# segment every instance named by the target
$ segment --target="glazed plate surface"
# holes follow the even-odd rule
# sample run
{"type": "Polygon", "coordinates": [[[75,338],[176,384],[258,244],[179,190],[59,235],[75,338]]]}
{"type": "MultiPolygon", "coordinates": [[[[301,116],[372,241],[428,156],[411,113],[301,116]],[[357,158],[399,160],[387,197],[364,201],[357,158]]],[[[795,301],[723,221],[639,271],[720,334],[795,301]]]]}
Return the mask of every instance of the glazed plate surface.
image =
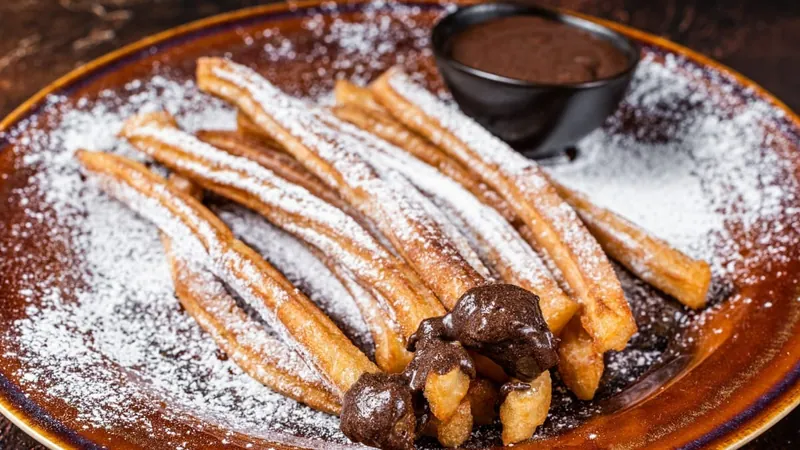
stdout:
{"type": "MultiPolygon", "coordinates": [[[[197,57],[222,55],[253,66],[287,92],[327,102],[337,77],[366,83],[394,64],[400,65],[445,97],[427,41],[434,22],[455,5],[419,1],[403,3],[300,3],[273,5],[224,15],[166,32],[95,61],[51,85],[0,123],[0,411],[52,448],[235,448],[348,446],[336,419],[280,397],[245,376],[178,306],[156,229],[84,182],[72,153],[81,148],[135,154],[114,136],[127,116],[143,110],[168,109],[186,129],[234,128],[234,113],[225,105],[198,92],[192,80],[197,57]]],[[[606,374],[595,402],[574,400],[557,381],[550,417],[529,445],[610,448],[737,446],[786,414],[800,399],[800,188],[800,119],[751,81],[672,43],[612,24],[642,45],[642,61],[625,101],[604,127],[580,142],[576,160],[549,166],[550,173],[692,255],[710,260],[714,273],[713,299],[708,310],[693,313],[618,269],[640,329],[627,350],[606,356],[606,374]]],[[[359,346],[368,350],[371,342],[351,300],[329,276],[308,276],[315,263],[295,241],[252,216],[219,204],[233,226],[338,322],[359,346]]],[[[498,429],[485,426],[466,445],[481,448],[500,445],[498,429]]]]}

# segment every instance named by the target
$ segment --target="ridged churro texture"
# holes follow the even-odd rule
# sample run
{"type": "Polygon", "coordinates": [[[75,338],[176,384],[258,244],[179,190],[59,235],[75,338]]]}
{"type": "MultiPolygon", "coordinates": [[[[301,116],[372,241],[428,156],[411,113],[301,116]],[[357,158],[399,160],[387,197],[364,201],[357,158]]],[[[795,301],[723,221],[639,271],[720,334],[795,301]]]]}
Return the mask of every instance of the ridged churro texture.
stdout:
{"type": "Polygon", "coordinates": [[[422,196],[410,185],[401,178],[380,170],[365,159],[364,154],[373,150],[369,144],[342,132],[340,125],[345,124],[328,111],[287,95],[250,69],[226,60],[217,58],[202,58],[198,61],[197,74],[198,87],[206,92],[222,97],[247,114],[249,118],[313,173],[329,185],[337,188],[341,197],[373,221],[403,257],[417,272],[445,306],[452,306],[463,293],[484,281],[484,277],[474,268],[436,220],[427,213],[422,196]]]}

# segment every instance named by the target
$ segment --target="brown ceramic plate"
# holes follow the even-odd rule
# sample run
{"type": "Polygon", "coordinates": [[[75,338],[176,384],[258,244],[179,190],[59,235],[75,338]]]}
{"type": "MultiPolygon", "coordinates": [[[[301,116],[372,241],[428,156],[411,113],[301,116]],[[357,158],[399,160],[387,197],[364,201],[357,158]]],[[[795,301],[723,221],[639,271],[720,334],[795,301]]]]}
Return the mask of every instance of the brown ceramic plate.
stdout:
{"type": "MultiPolygon", "coordinates": [[[[122,118],[140,109],[168,108],[189,128],[231,126],[232,114],[224,105],[198,94],[191,83],[195,58],[205,55],[224,55],[255,66],[288,92],[324,98],[337,76],[367,81],[391,64],[400,63],[439,90],[427,41],[431,25],[450,7],[424,0],[409,3],[336,5],[311,2],[266,6],[212,18],[157,35],[97,60],[50,85],[0,123],[0,412],[52,448],[112,448],[329,447],[348,444],[337,430],[337,421],[280,398],[240,373],[176,306],[154,228],[85,185],[70,154],[79,147],[127,151],[114,137],[122,118]]],[[[643,60],[626,101],[604,127],[580,143],[577,160],[550,168],[555,175],[629,217],[688,252],[713,262],[716,295],[709,310],[695,314],[619,271],[641,330],[626,351],[608,355],[606,376],[596,402],[578,402],[558,386],[550,416],[533,445],[598,448],[739,446],[790,411],[800,400],[800,300],[797,295],[800,264],[800,200],[798,194],[800,118],[752,82],[702,56],[664,40],[614,24],[607,24],[641,43],[643,60]]],[[[252,236],[270,258],[316,298],[338,299],[335,286],[304,279],[303,260],[288,240],[276,233],[252,236]]],[[[345,299],[326,308],[366,347],[345,299]]],[[[485,447],[499,444],[496,428],[488,427],[477,432],[468,446],[485,447]]]]}

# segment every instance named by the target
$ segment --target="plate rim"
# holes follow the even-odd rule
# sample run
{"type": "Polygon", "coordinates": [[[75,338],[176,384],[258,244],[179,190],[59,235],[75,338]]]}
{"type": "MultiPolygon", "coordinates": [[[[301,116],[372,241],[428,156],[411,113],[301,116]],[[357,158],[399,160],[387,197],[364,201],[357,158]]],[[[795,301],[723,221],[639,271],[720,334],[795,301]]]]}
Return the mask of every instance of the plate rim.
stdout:
{"type": "MultiPolygon", "coordinates": [[[[319,6],[328,0],[292,0],[264,5],[256,5],[203,18],[147,36],[85,63],[46,85],[14,109],[0,121],[0,133],[7,131],[43,104],[48,96],[111,64],[148,48],[188,34],[212,27],[271,13],[319,6]]],[[[769,91],[748,77],[710,57],[670,40],[630,26],[564,8],[550,8],[600,24],[639,41],[676,53],[702,66],[711,68],[726,76],[731,77],[738,84],[753,91],[753,95],[767,102],[784,113],[783,119],[791,123],[796,130],[800,130],[800,115],[769,91]]],[[[767,403],[744,419],[746,423],[739,428],[717,437],[711,436],[715,429],[711,429],[703,436],[718,440],[722,447],[733,449],[739,448],[757,437],[800,405],[800,381],[796,380],[788,387],[767,403]]],[[[14,405],[4,390],[0,390],[0,413],[12,423],[45,447],[57,450],[69,450],[81,448],[69,443],[55,432],[47,430],[14,405]]],[[[436,0],[398,0],[399,3],[416,4],[441,4],[436,0]]],[[[461,6],[482,3],[482,0],[449,0],[454,4],[461,6]]],[[[375,0],[335,0],[350,5],[369,3],[375,0]]],[[[785,378],[770,387],[774,390],[790,378],[785,378]]],[[[796,374],[800,368],[800,360],[791,372],[796,374]]]]}

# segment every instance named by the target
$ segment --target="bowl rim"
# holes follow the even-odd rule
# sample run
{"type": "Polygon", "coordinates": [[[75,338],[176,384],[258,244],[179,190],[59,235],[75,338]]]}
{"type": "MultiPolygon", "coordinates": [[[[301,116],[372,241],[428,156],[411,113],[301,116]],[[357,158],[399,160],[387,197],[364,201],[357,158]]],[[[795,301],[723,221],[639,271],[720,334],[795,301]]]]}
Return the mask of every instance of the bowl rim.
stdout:
{"type": "Polygon", "coordinates": [[[525,5],[516,3],[493,2],[489,3],[479,3],[461,7],[442,18],[433,28],[431,35],[431,47],[437,62],[444,63],[461,72],[483,79],[504,84],[508,87],[539,89],[579,91],[600,88],[630,77],[636,69],[641,58],[641,51],[638,45],[625,34],[599,22],[563,9],[556,9],[533,5],[525,5]],[[542,17],[584,31],[608,41],[628,58],[628,63],[625,69],[614,75],[594,80],[576,83],[545,83],[529,81],[505,76],[474,68],[453,58],[446,49],[452,38],[458,35],[460,30],[446,35],[446,28],[451,27],[457,28],[456,23],[464,17],[486,12],[488,16],[472,24],[483,23],[503,17],[520,16],[529,16],[542,17]],[[626,48],[622,48],[618,43],[623,43],[626,48]]]}
{"type": "MultiPolygon", "coordinates": [[[[327,0],[300,0],[293,2],[283,2],[249,7],[211,16],[171,28],[135,41],[76,68],[45,86],[14,109],[0,121],[0,133],[6,131],[44,104],[50,94],[77,84],[84,78],[149,48],[192,33],[246,19],[254,19],[261,15],[310,8],[323,4],[327,0]]],[[[788,375],[771,387],[777,394],[765,402],[752,403],[743,422],[736,429],[714,437],[716,429],[709,429],[703,437],[719,443],[720,447],[733,449],[741,447],[765,431],[800,405],[800,361],[788,375]]],[[[800,116],[774,95],[754,81],[729,67],[689,48],[659,36],[608,20],[564,9],[557,10],[587,21],[596,23],[636,40],[679,54],[700,65],[710,67],[722,74],[730,77],[757,96],[784,113],[784,118],[796,131],[800,132],[800,116]]],[[[83,448],[58,429],[47,426],[14,404],[7,391],[0,389],[0,414],[47,448],[59,450],[77,450],[83,448]]],[[[441,6],[440,0],[401,0],[400,3],[423,5],[441,6]]],[[[457,4],[466,6],[482,2],[480,0],[451,0],[457,4]]],[[[349,5],[357,6],[373,0],[348,0],[349,5]]],[[[274,444],[275,449],[294,449],[299,448],[282,444],[274,444]]]]}

